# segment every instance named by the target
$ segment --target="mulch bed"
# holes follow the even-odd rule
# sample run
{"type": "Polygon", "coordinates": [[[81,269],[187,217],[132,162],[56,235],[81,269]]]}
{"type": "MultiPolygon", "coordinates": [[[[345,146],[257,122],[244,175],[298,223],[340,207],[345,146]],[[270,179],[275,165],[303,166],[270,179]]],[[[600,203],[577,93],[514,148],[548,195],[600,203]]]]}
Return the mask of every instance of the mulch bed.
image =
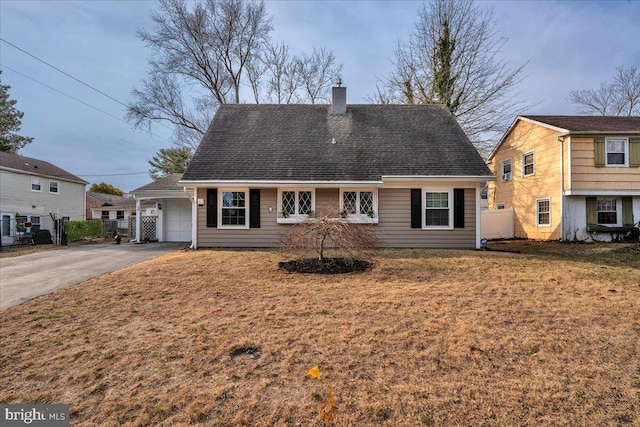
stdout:
{"type": "Polygon", "coordinates": [[[367,261],[353,259],[337,258],[325,258],[323,259],[313,258],[311,259],[301,259],[278,263],[279,268],[290,272],[320,274],[342,274],[354,272],[361,272],[365,271],[371,267],[371,263],[367,261]]]}

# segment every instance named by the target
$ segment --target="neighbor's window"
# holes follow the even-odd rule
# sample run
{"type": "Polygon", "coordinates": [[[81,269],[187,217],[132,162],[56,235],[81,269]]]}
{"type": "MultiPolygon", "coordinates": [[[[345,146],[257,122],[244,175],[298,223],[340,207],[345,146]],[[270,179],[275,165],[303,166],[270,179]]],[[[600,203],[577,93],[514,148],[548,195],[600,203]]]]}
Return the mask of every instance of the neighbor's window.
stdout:
{"type": "Polygon", "coordinates": [[[522,157],[522,174],[524,177],[534,175],[535,170],[534,167],[534,153],[532,150],[531,152],[525,153],[522,157]]]}
{"type": "Polygon", "coordinates": [[[108,220],[109,218],[109,211],[101,211],[101,219],[104,220],[108,220]]]}
{"type": "Polygon", "coordinates": [[[221,194],[221,226],[238,226],[245,227],[247,224],[247,208],[246,197],[247,193],[244,191],[223,191],[221,194]]]}
{"type": "Polygon", "coordinates": [[[55,194],[59,194],[59,182],[57,181],[51,181],[50,179],[49,184],[49,193],[55,194]]]}
{"type": "Polygon", "coordinates": [[[496,209],[501,210],[505,209],[505,203],[499,203],[496,205],[496,209]]]}
{"type": "Polygon", "coordinates": [[[448,192],[426,192],[425,202],[426,200],[425,209],[425,227],[450,227],[451,222],[450,217],[451,212],[450,193],[448,192]]]}
{"type": "Polygon", "coordinates": [[[41,178],[33,177],[31,179],[31,191],[38,192],[42,192],[42,180],[41,178]]]}
{"type": "Polygon", "coordinates": [[[117,211],[116,214],[116,218],[119,220],[124,220],[124,211],[117,211]]]}
{"type": "Polygon", "coordinates": [[[511,159],[507,159],[502,161],[501,166],[502,172],[501,174],[503,183],[504,182],[511,181],[512,177],[512,161],[511,159]]]}
{"type": "Polygon", "coordinates": [[[601,198],[597,200],[596,208],[597,214],[597,220],[598,224],[603,225],[618,225],[617,203],[617,199],[613,198],[601,198]]]}
{"type": "Polygon", "coordinates": [[[41,218],[38,216],[31,216],[30,219],[31,225],[32,223],[30,230],[31,232],[35,232],[40,230],[41,218]]]}
{"type": "Polygon", "coordinates": [[[607,166],[628,166],[628,139],[611,139],[607,138],[605,143],[606,163],[607,166]]]}
{"type": "Polygon", "coordinates": [[[313,214],[315,205],[314,204],[314,190],[279,190],[279,217],[285,218],[293,216],[305,215],[309,215],[313,214]]]}
{"type": "Polygon", "coordinates": [[[550,226],[550,201],[549,197],[544,199],[537,199],[536,204],[537,226],[550,226]]]}

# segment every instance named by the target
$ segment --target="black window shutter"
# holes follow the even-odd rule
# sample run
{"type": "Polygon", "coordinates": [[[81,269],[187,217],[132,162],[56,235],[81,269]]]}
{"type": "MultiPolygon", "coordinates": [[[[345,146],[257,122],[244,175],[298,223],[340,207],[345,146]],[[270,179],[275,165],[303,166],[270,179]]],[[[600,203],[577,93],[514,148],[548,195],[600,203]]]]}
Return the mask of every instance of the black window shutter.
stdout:
{"type": "Polygon", "coordinates": [[[250,198],[249,196],[250,209],[249,216],[250,228],[260,228],[260,189],[250,189],[250,198]]]}
{"type": "Polygon", "coordinates": [[[411,189],[411,228],[422,228],[422,199],[421,195],[422,191],[421,189],[411,189]]]}
{"type": "Polygon", "coordinates": [[[464,215],[465,217],[465,207],[464,203],[465,195],[465,189],[454,189],[454,228],[464,228],[465,224],[464,215]]]}
{"type": "Polygon", "coordinates": [[[206,223],[206,227],[217,227],[217,189],[207,189],[207,200],[206,209],[207,207],[206,216],[207,218],[206,223]]]}

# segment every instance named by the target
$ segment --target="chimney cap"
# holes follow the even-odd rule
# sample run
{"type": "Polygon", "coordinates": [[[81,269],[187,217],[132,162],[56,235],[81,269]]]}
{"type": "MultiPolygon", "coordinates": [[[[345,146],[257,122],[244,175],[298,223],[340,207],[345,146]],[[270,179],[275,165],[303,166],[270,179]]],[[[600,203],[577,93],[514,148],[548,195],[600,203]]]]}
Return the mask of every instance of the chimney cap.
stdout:
{"type": "Polygon", "coordinates": [[[336,83],[337,87],[341,87],[342,83],[342,81],[341,77],[338,76],[336,80],[336,83]]]}

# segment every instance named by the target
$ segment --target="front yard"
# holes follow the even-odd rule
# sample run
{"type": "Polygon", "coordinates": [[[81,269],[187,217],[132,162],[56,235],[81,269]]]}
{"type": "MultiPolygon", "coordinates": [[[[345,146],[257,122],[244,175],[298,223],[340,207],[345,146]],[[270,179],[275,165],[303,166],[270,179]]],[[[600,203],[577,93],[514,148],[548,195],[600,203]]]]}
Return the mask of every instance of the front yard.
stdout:
{"type": "Polygon", "coordinates": [[[490,245],[500,249],[520,249],[523,253],[471,251],[397,250],[381,251],[373,258],[374,267],[365,273],[329,276],[299,275],[277,270],[281,255],[266,251],[197,251],[172,254],[97,278],[0,313],[0,403],[70,403],[72,426],[114,425],[287,426],[323,426],[318,410],[327,393],[326,379],[330,380],[336,401],[336,426],[640,426],[640,255],[613,251],[625,245],[542,244],[519,242],[490,245]],[[312,378],[305,373],[317,364],[322,380],[312,378]]]}

